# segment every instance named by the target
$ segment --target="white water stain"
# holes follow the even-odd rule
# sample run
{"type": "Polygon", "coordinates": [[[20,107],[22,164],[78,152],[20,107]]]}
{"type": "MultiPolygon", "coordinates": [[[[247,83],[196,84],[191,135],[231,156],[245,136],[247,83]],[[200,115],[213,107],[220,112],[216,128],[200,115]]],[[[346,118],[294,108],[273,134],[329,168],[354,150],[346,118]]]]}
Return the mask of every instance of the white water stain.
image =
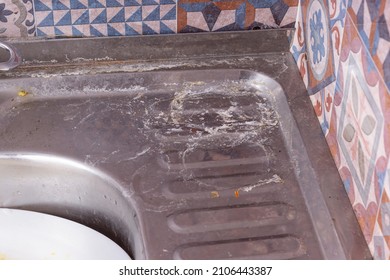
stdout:
{"type": "Polygon", "coordinates": [[[285,182],[278,176],[280,175],[274,174],[271,178],[260,180],[256,183],[251,185],[239,188],[239,190],[241,190],[245,192],[249,192],[253,190],[255,188],[272,183],[281,183],[285,182]]]}

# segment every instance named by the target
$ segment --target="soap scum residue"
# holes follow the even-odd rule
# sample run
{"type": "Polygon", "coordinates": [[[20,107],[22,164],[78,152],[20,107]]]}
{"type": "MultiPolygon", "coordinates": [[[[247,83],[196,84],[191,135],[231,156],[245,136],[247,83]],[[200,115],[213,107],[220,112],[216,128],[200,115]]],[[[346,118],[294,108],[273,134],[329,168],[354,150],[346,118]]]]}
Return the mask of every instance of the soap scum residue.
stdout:
{"type": "MultiPolygon", "coordinates": [[[[114,63],[110,65],[105,64],[92,66],[89,64],[98,61],[111,61],[111,58],[107,57],[108,58],[94,59],[76,58],[68,61],[69,65],[62,66],[57,69],[52,67],[47,67],[47,69],[43,69],[35,70],[28,74],[29,77],[40,78],[50,78],[62,76],[79,76],[92,74],[125,72],[129,73],[176,69],[181,69],[186,68],[191,69],[205,67],[215,67],[219,66],[230,67],[228,66],[236,67],[239,65],[253,62],[256,58],[252,57],[228,58],[215,58],[207,61],[191,60],[178,60],[155,62],[135,62],[131,64],[125,63],[114,63]],[[77,63],[81,63],[81,65],[77,65],[77,63]]],[[[8,73],[6,72],[2,74],[7,77],[14,77],[12,78],[23,77],[27,74],[23,72],[16,72],[8,73]]],[[[40,62],[43,66],[56,64],[54,63],[58,61],[44,61],[40,62]]],[[[35,64],[39,64],[39,61],[35,61],[35,64]]],[[[26,61],[26,65],[30,64],[26,61]]]]}
{"type": "MultiPolygon", "coordinates": [[[[246,80],[235,81],[230,80],[205,83],[189,82],[183,83],[180,89],[175,92],[169,106],[168,112],[159,114],[160,118],[168,119],[166,129],[163,133],[159,131],[157,135],[160,139],[162,156],[173,145],[182,147],[177,151],[182,167],[179,171],[184,180],[194,180],[199,184],[214,187],[196,177],[193,173],[193,165],[187,162],[190,154],[198,150],[222,149],[227,148],[233,149],[242,144],[254,143],[263,150],[268,160],[273,156],[265,147],[270,138],[273,130],[277,128],[279,124],[278,117],[267,100],[269,94],[263,86],[261,92],[246,80]],[[186,102],[194,102],[198,99],[217,96],[225,96],[229,101],[231,106],[223,108],[198,109],[194,110],[186,109],[186,102]],[[254,102],[252,106],[256,111],[247,112],[234,98],[247,97],[252,97],[254,102]],[[211,113],[215,114],[221,122],[206,121],[205,117],[211,113]]],[[[282,183],[283,181],[277,174],[273,174],[270,178],[262,179],[256,183],[238,189],[248,193],[257,187],[272,183],[282,183]]],[[[166,161],[164,165],[169,171],[171,166],[177,171],[176,164],[171,164],[165,154],[166,161]]]]}
{"type": "MultiPolygon", "coordinates": [[[[64,120],[74,123],[75,129],[80,129],[84,122],[92,118],[94,112],[89,108],[95,108],[100,101],[91,97],[98,95],[106,96],[117,93],[121,96],[128,95],[129,99],[120,104],[116,101],[101,103],[102,111],[118,111],[130,121],[132,113],[138,108],[144,110],[142,116],[143,127],[138,129],[152,141],[157,141],[159,152],[163,155],[173,145],[182,147],[178,151],[182,166],[181,173],[184,179],[195,180],[202,185],[212,186],[196,177],[192,169],[188,167],[188,158],[194,151],[212,149],[232,149],[243,144],[253,143],[262,148],[268,159],[274,156],[267,146],[272,136],[272,131],[279,126],[278,116],[272,108],[272,95],[267,90],[267,86],[262,83],[260,79],[238,80],[199,81],[179,83],[169,83],[161,84],[163,89],[162,95],[156,94],[156,101],[151,103],[148,94],[158,92],[139,85],[124,87],[115,86],[112,82],[98,86],[93,84],[79,82],[80,88],[76,89],[68,88],[63,77],[57,76],[57,83],[38,83],[42,87],[34,89],[34,95],[46,98],[62,96],[66,97],[75,96],[82,97],[77,104],[69,104],[63,113],[64,120]],[[221,108],[217,106],[208,108],[187,109],[187,102],[201,100],[208,97],[225,97],[229,104],[221,108]],[[249,105],[249,111],[238,101],[239,97],[249,97],[254,103],[249,105]],[[153,105],[164,100],[168,102],[168,109],[160,110],[153,105]],[[83,102],[87,103],[83,111],[78,110],[83,102]],[[88,97],[86,101],[83,96],[88,97]]],[[[136,160],[140,157],[156,152],[155,148],[144,146],[139,151],[123,156],[118,156],[122,151],[117,151],[99,162],[112,161],[120,162],[136,160]]],[[[236,190],[243,187],[242,191],[250,191],[258,186],[271,183],[276,183],[282,179],[276,174],[271,173],[269,178],[263,178],[253,185],[244,186],[236,186],[236,190]]],[[[91,157],[86,157],[86,161],[96,164],[95,160],[91,157]]],[[[166,165],[169,170],[170,165],[169,160],[166,165]]]]}
{"type": "Polygon", "coordinates": [[[74,63],[87,62],[91,62],[108,61],[114,61],[114,59],[110,57],[107,56],[99,58],[85,59],[87,58],[80,57],[69,59],[70,58],[66,55],[65,54],[66,58],[66,63],[74,63]]]}
{"type": "Polygon", "coordinates": [[[262,180],[259,180],[257,183],[249,185],[242,187],[239,188],[239,190],[241,190],[245,192],[249,192],[253,190],[255,188],[272,183],[281,183],[285,182],[280,178],[280,176],[276,174],[274,174],[271,178],[262,180]]]}

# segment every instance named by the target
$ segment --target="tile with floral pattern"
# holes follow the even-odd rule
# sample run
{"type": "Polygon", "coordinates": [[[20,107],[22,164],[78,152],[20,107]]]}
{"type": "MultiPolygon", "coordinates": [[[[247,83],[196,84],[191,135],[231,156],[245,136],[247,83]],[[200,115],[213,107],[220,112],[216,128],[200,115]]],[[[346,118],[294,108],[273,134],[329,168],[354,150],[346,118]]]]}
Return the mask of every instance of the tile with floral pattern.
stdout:
{"type": "Polygon", "coordinates": [[[330,27],[332,45],[334,61],[335,73],[337,73],[339,65],[340,56],[341,50],[341,43],[343,39],[345,18],[347,13],[347,0],[329,0],[330,27]]]}
{"type": "Polygon", "coordinates": [[[302,20],[300,20],[302,17],[302,11],[301,6],[298,6],[297,15],[297,19],[298,19],[295,24],[295,29],[294,36],[291,43],[290,51],[292,54],[297,64],[300,73],[306,87],[307,89],[308,85],[307,62],[306,48],[304,31],[303,26],[302,20]]]}
{"type": "Polygon", "coordinates": [[[302,12],[302,21],[305,37],[306,52],[308,64],[307,70],[308,72],[308,91],[310,95],[317,92],[335,80],[333,52],[332,47],[332,40],[330,32],[329,7],[326,0],[302,0],[301,4],[302,12]]]}
{"type": "Polygon", "coordinates": [[[33,6],[32,0],[5,0],[0,3],[0,36],[13,37],[26,37],[35,35],[35,28],[33,6]]]}

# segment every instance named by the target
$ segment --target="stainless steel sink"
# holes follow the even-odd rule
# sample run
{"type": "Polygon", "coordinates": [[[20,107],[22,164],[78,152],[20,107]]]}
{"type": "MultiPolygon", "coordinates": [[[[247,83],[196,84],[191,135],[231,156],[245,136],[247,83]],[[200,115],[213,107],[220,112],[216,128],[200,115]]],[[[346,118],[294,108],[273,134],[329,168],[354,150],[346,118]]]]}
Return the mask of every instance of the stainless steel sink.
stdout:
{"type": "Polygon", "coordinates": [[[48,213],[74,220],[96,229],[114,240],[128,251],[142,255],[143,250],[139,227],[136,217],[136,212],[131,203],[131,198],[123,190],[116,181],[94,168],[71,159],[45,154],[21,153],[17,154],[7,153],[0,156],[1,207],[7,207],[21,209],[27,209],[39,212],[48,213]]]}
{"type": "MultiPolygon", "coordinates": [[[[27,60],[19,70],[0,76],[0,207],[21,208],[54,214],[80,222],[98,230],[116,241],[136,259],[289,259],[293,258],[328,259],[370,258],[369,253],[299,76],[291,57],[283,51],[265,52],[253,38],[254,34],[269,40],[281,40],[287,45],[286,33],[243,32],[191,37],[191,46],[185,46],[187,37],[179,36],[144,39],[128,38],[126,42],[136,48],[167,43],[170,39],[182,42],[180,51],[168,55],[161,49],[161,59],[146,49],[141,61],[132,60],[127,54],[103,60],[89,58],[81,50],[63,62],[60,55],[47,46],[58,44],[56,40],[47,42],[46,57],[55,56],[54,63],[27,60]],[[212,55],[202,56],[190,50],[220,40],[212,55]],[[249,42],[239,57],[236,42],[249,42]],[[232,42],[232,50],[225,50],[226,42],[232,42]]],[[[32,54],[42,42],[18,42],[23,55],[28,54],[27,47],[32,43],[32,54]]],[[[70,45],[91,44],[90,39],[61,41],[70,45]]],[[[103,39],[99,44],[111,46],[119,41],[103,39]]],[[[97,59],[103,55],[96,50],[97,59]]]]}

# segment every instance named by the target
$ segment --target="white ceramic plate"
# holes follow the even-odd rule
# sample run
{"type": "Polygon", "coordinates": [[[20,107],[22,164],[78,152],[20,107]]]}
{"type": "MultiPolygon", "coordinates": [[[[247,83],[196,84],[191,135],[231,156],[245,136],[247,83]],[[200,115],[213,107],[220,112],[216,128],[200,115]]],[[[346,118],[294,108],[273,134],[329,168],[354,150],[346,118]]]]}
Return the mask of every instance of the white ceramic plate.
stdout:
{"type": "Polygon", "coordinates": [[[69,259],[78,260],[85,259],[90,260],[95,259],[105,259],[126,260],[130,259],[126,252],[110,239],[94,230],[78,223],[55,216],[30,211],[9,209],[3,209],[0,209],[0,259],[38,260],[53,259],[69,259]]]}

